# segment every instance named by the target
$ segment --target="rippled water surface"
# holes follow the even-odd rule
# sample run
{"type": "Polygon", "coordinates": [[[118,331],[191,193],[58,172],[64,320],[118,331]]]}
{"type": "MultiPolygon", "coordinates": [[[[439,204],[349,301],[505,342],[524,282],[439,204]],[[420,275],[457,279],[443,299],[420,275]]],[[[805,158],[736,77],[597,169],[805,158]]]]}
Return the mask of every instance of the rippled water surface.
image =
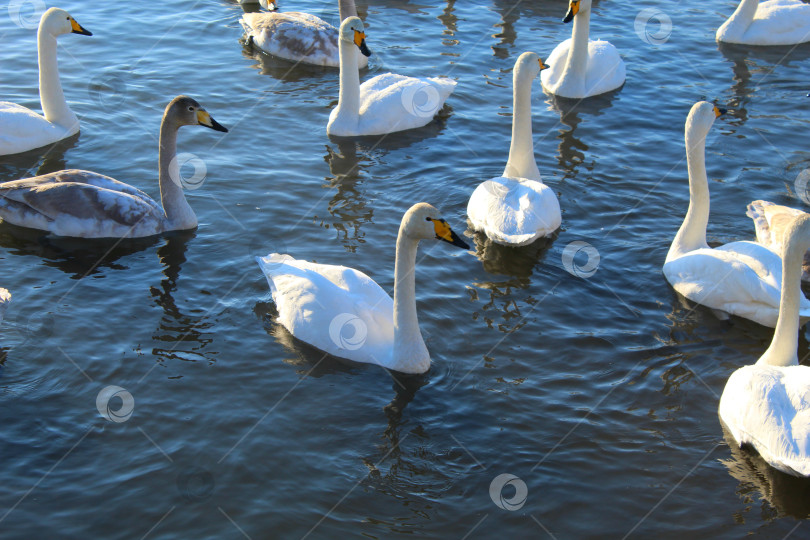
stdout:
{"type": "MultiPolygon", "coordinates": [[[[545,182],[559,195],[564,225],[555,239],[518,250],[496,248],[467,232],[475,253],[423,241],[416,273],[419,318],[434,364],[426,376],[396,379],[379,367],[344,363],[298,341],[274,322],[276,310],[253,256],[273,251],[363,270],[391,292],[396,234],[403,211],[419,200],[437,205],[456,232],[465,233],[467,199],[477,184],[502,172],[510,144],[512,66],[519,53],[530,49],[545,57],[572,29],[560,22],[567,8],[563,0],[458,2],[433,0],[357,1],[374,57],[364,78],[383,71],[449,77],[459,82],[445,117],[422,129],[380,138],[329,140],[324,125],[338,95],[337,70],[298,67],[257,54],[241,44],[240,5],[224,1],[68,2],[59,4],[95,35],[59,38],[60,73],[69,104],[82,120],[82,134],[48,149],[0,159],[0,182],[65,168],[93,169],[157,195],[157,134],[163,107],[180,92],[196,97],[230,133],[183,127],[178,147],[203,162],[207,179],[187,196],[201,223],[197,231],[119,244],[59,239],[0,224],[0,284],[14,294],[0,337],[0,538],[493,538],[664,538],[803,537],[810,508],[808,485],[770,470],[755,456],[729,447],[717,416],[718,400],[730,372],[757,359],[772,338],[770,330],[737,318],[724,321],[679,299],[660,273],[663,259],[689,203],[682,127],[691,104],[705,98],[731,108],[707,137],[707,161],[712,197],[709,242],[753,238],[745,204],[756,198],[807,208],[795,195],[794,179],[808,164],[810,46],[778,48],[718,47],[713,35],[736,1],[595,2],[590,34],[616,44],[627,65],[627,85],[613,94],[580,102],[552,100],[535,80],[532,99],[536,157],[545,182]],[[119,423],[103,418],[95,406],[100,390],[119,385],[135,400],[132,416],[119,423]],[[572,275],[562,262],[564,248],[573,242],[588,242],[600,256],[591,277],[572,275]],[[495,504],[512,500],[523,482],[526,504],[510,511],[495,504]],[[647,6],[663,12],[646,26],[636,15],[647,6]],[[498,493],[496,479],[503,473],[516,477],[498,493]]],[[[0,5],[0,97],[38,109],[35,30],[17,25],[0,5]]],[[[334,6],[312,0],[282,0],[282,9],[308,11],[334,21],[334,6]]],[[[807,335],[801,335],[800,357],[808,353],[807,335]]]]}

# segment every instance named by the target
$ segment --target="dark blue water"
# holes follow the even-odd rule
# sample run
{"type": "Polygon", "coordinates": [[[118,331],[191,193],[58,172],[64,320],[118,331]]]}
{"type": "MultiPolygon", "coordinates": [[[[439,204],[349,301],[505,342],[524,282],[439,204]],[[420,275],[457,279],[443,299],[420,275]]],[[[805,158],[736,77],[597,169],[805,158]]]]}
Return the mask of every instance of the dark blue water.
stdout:
{"type": "MultiPolygon", "coordinates": [[[[595,1],[590,36],[610,40],[627,64],[627,83],[619,92],[581,102],[552,100],[534,83],[533,120],[538,166],[559,197],[564,222],[557,238],[518,250],[494,247],[467,233],[476,255],[424,242],[416,272],[418,316],[434,365],[425,377],[394,377],[379,367],[342,363],[294,339],[274,321],[276,310],[253,256],[281,250],[299,258],[360,268],[390,292],[393,286],[394,244],[401,214],[416,201],[434,203],[458,233],[466,231],[466,203],[477,183],[502,172],[509,146],[512,66],[526,49],[544,56],[570,34],[564,1],[357,2],[374,55],[367,76],[388,70],[410,75],[447,76],[459,81],[446,118],[418,131],[355,141],[329,140],[325,123],[338,95],[337,71],[297,67],[256,54],[240,44],[239,4],[216,0],[205,2],[70,2],[59,4],[95,35],[59,38],[60,73],[69,104],[82,120],[81,134],[50,149],[0,159],[0,182],[69,167],[94,170],[128,182],[157,197],[157,134],[163,107],[180,92],[196,97],[231,133],[184,127],[178,146],[205,164],[205,184],[187,195],[201,222],[197,231],[120,244],[59,239],[0,224],[0,284],[14,294],[0,337],[0,538],[490,538],[507,533],[516,538],[676,538],[805,537],[810,506],[807,485],[771,471],[752,455],[729,448],[717,417],[718,400],[730,372],[759,358],[773,332],[739,318],[726,321],[680,300],[661,275],[662,260],[689,204],[682,125],[693,102],[707,98],[732,110],[716,123],[706,145],[713,208],[708,233],[711,243],[754,237],[744,206],[758,197],[807,209],[795,195],[794,180],[808,164],[810,46],[767,49],[716,46],[714,32],[737,2],[667,1],[654,6],[663,13],[637,34],[635,21],[644,4],[595,1]],[[571,242],[586,242],[600,257],[584,278],[568,271],[562,257],[571,242]],[[96,407],[100,391],[112,385],[111,411],[132,403],[131,415],[107,420],[96,407]]],[[[0,97],[38,109],[35,31],[18,25],[0,5],[0,97]]],[[[281,8],[334,16],[332,6],[309,0],[285,0],[281,8]]],[[[587,267],[585,251],[573,263],[587,267]]],[[[799,355],[809,353],[804,334],[799,355]]]]}

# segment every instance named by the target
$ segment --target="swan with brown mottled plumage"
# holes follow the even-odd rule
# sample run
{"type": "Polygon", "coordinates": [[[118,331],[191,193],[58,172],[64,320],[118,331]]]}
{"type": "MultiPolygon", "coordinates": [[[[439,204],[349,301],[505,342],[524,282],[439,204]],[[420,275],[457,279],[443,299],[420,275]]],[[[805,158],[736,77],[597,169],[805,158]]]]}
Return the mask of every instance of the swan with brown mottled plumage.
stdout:
{"type": "Polygon", "coordinates": [[[143,192],[127,184],[94,172],[72,169],[8,182],[0,183],[0,218],[15,225],[48,231],[59,236],[94,238],[146,237],[170,231],[192,229],[197,226],[197,220],[183,193],[179,166],[176,154],[177,129],[186,125],[200,125],[226,133],[226,128],[217,123],[198,102],[188,96],[178,96],[166,107],[160,127],[159,178],[162,206],[143,192]]]}

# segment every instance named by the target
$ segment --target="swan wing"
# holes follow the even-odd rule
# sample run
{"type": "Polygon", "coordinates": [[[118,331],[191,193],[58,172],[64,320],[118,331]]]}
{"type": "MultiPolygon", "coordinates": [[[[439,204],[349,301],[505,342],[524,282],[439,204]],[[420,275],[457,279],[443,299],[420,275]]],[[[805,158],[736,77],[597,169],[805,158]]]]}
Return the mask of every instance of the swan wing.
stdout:
{"type": "Polygon", "coordinates": [[[479,185],[473,193],[468,204],[467,213],[474,229],[482,231],[490,238],[497,243],[517,246],[526,245],[557,230],[561,223],[561,214],[558,200],[552,189],[540,182],[524,179],[499,177],[489,180],[479,185]]]}
{"type": "Polygon", "coordinates": [[[91,238],[137,236],[146,236],[160,233],[164,224],[164,216],[162,208],[146,194],[126,184],[100,174],[78,170],[67,170],[8,182],[0,184],[0,217],[12,224],[46,230],[58,235],[91,238]]]}
{"type": "Polygon", "coordinates": [[[721,419],[739,445],[750,443],[769,464],[784,472],[799,476],[810,476],[810,368],[803,366],[780,367],[756,364],[738,369],[729,378],[720,401],[719,412],[721,419]]]}
{"type": "Polygon", "coordinates": [[[272,254],[256,259],[266,277],[279,313],[278,321],[296,337],[332,355],[360,362],[388,365],[392,356],[394,335],[393,314],[393,300],[383,289],[364,273],[348,267],[319,264],[295,259],[287,255],[272,254]]]}
{"type": "Polygon", "coordinates": [[[590,40],[588,44],[588,56],[587,65],[584,71],[569,69],[568,62],[572,41],[570,37],[558,45],[549,56],[546,62],[550,67],[541,72],[541,82],[544,89],[550,93],[570,98],[583,98],[609,92],[622,86],[626,79],[626,67],[617,49],[607,41],[599,40],[590,40]]]}
{"type": "Polygon", "coordinates": [[[428,124],[443,106],[446,100],[455,89],[456,82],[446,78],[419,78],[387,73],[372,78],[360,85],[359,102],[360,128],[363,135],[376,135],[420,127],[428,124]]]}
{"type": "MultiPolygon", "coordinates": [[[[766,247],[750,242],[735,242],[715,249],[705,248],[692,251],[664,264],[664,274],[675,290],[691,300],[706,306],[750,319],[766,326],[775,327],[777,317],[781,287],[781,259],[766,247]]],[[[804,298],[801,305],[802,316],[810,316],[810,303],[804,298]]]]}
{"type": "MultiPolygon", "coordinates": [[[[245,13],[240,21],[246,33],[259,48],[272,55],[292,61],[324,66],[339,67],[338,28],[311,14],[296,12],[286,13],[245,13]]],[[[366,67],[368,59],[360,54],[359,67],[366,67]]]]}
{"type": "Polygon", "coordinates": [[[8,155],[27,151],[53,143],[78,132],[79,128],[78,122],[73,130],[48,122],[44,117],[25,107],[11,102],[0,102],[0,155],[8,155]]]}
{"type": "Polygon", "coordinates": [[[810,6],[798,0],[771,0],[759,3],[753,19],[745,26],[747,21],[743,20],[735,21],[731,18],[719,28],[716,37],[721,41],[754,45],[786,45],[802,43],[810,40],[810,6]]]}

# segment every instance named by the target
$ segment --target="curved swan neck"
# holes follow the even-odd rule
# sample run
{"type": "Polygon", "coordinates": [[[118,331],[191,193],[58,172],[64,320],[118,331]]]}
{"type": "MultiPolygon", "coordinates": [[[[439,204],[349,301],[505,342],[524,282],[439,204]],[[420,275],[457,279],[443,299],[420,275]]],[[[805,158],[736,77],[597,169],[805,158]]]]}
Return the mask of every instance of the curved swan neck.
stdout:
{"type": "Polygon", "coordinates": [[[79,130],[79,121],[75,114],[70,110],[64,96],[58,72],[57,51],[57,40],[55,36],[44,29],[40,26],[37,35],[39,74],[39,93],[44,116],[49,122],[63,127],[72,134],[79,130]]]}
{"type": "Polygon", "coordinates": [[[178,126],[172,122],[167,121],[165,115],[160,127],[159,157],[159,180],[161,200],[166,218],[169,223],[169,230],[187,229],[197,227],[197,222],[196,216],[187,202],[179,182],[181,177],[179,165],[175,159],[176,155],[178,126]],[[176,183],[173,179],[178,179],[176,183]]]}
{"type": "Polygon", "coordinates": [[[789,366],[798,365],[798,336],[800,328],[799,312],[800,306],[800,299],[803,295],[801,289],[801,267],[804,255],[810,245],[806,238],[810,228],[805,220],[804,228],[789,227],[791,232],[795,231],[799,234],[791,234],[785,238],[782,253],[782,273],[781,296],[778,318],[773,339],[769,347],[757,363],[778,366],[789,366]]]}
{"type": "Polygon", "coordinates": [[[355,44],[345,42],[343,39],[339,39],[339,60],[340,64],[339,85],[339,99],[336,114],[336,119],[346,116],[357,118],[359,117],[359,68],[357,55],[360,53],[355,44]]]}
{"type": "Polygon", "coordinates": [[[744,33],[753,21],[759,5],[759,0],[742,0],[734,12],[721,27],[719,30],[728,34],[730,32],[735,35],[744,33]]]}
{"type": "Polygon", "coordinates": [[[589,29],[589,24],[591,11],[589,10],[581,11],[573,18],[572,40],[571,46],[566,65],[565,72],[575,73],[583,76],[587,73],[588,55],[589,29]]]}
{"type": "Polygon", "coordinates": [[[690,202],[686,216],[672,244],[667,257],[667,261],[694,250],[708,247],[706,240],[706,231],[710,209],[710,202],[708,182],[705,164],[705,147],[706,131],[692,124],[691,119],[687,119],[685,139],[690,193],[690,202]]]}
{"type": "Polygon", "coordinates": [[[345,20],[348,17],[357,16],[357,12],[354,0],[339,0],[339,16],[341,21],[345,20]]]}
{"type": "Polygon", "coordinates": [[[396,253],[394,295],[394,332],[393,367],[399,371],[408,372],[425,372],[429,367],[430,359],[420,331],[417,316],[415,297],[415,267],[418,241],[410,237],[404,232],[405,224],[404,219],[399,231],[396,246],[396,253]]]}
{"type": "Polygon", "coordinates": [[[516,67],[513,77],[513,106],[512,135],[508,160],[503,176],[508,177],[518,177],[538,181],[542,181],[534,156],[534,148],[532,130],[531,107],[531,93],[532,81],[516,67]]]}

